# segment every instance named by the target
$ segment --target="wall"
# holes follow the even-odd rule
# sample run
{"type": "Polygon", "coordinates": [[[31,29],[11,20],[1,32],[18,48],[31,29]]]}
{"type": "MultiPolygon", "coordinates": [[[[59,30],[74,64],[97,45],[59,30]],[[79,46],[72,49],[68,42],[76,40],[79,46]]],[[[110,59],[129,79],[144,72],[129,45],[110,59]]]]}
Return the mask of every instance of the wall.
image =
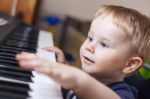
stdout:
{"type": "Polygon", "coordinates": [[[145,14],[150,16],[150,9],[149,4],[150,6],[150,0],[42,0],[41,8],[41,12],[40,15],[46,15],[50,13],[54,13],[56,14],[65,16],[66,15],[72,15],[77,17],[81,19],[92,19],[93,16],[96,11],[101,5],[106,4],[110,4],[121,5],[132,8],[136,9],[145,14]]]}
{"type": "MultiPolygon", "coordinates": [[[[70,15],[75,16],[81,19],[90,20],[91,20],[93,16],[97,10],[101,5],[108,4],[112,4],[121,5],[132,8],[136,9],[143,13],[147,15],[150,15],[150,10],[149,3],[150,5],[150,0],[42,0],[41,9],[40,8],[41,15],[46,15],[50,13],[54,13],[56,14],[65,16],[66,15],[70,15]]],[[[77,31],[72,28],[68,28],[66,38],[67,40],[64,41],[64,52],[66,52],[72,55],[75,59],[75,61],[71,63],[70,64],[74,65],[72,66],[76,66],[80,67],[81,66],[79,54],[79,50],[80,46],[85,38],[77,31]]]]}

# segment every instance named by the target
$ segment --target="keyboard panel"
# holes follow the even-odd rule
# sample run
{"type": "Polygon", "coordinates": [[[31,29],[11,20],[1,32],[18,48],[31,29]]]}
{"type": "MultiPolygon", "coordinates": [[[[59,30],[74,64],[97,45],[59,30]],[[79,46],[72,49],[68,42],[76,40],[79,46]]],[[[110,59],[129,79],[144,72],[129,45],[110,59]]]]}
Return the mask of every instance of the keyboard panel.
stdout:
{"type": "Polygon", "coordinates": [[[49,77],[45,76],[47,75],[40,74],[34,71],[26,70],[25,70],[19,66],[15,59],[16,54],[22,52],[22,51],[31,52],[48,59],[52,61],[56,61],[55,59],[55,55],[54,53],[50,53],[43,50],[41,48],[49,46],[53,46],[53,42],[52,35],[48,32],[44,31],[40,31],[34,27],[30,25],[28,25],[14,18],[0,13],[0,18],[3,18],[9,21],[8,22],[5,26],[0,26],[0,98],[3,99],[62,99],[61,89],[59,85],[49,77]]]}

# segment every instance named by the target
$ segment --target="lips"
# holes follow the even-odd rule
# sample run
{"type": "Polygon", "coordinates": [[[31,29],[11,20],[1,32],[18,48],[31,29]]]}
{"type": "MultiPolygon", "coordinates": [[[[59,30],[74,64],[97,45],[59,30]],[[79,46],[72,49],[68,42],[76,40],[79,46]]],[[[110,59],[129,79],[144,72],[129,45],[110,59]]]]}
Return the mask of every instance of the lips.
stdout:
{"type": "Polygon", "coordinates": [[[95,63],[95,62],[87,57],[84,56],[84,60],[89,63],[90,62],[91,63],[95,63]]]}

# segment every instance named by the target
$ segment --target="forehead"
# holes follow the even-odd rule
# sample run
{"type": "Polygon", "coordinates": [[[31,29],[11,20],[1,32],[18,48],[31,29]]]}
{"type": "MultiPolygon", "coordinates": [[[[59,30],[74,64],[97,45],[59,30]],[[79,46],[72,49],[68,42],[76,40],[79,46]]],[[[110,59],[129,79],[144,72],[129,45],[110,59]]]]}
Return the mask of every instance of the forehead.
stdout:
{"type": "Polygon", "coordinates": [[[91,25],[90,30],[91,31],[93,31],[91,32],[98,36],[102,36],[112,41],[113,41],[113,38],[116,42],[116,40],[120,40],[122,41],[126,40],[127,36],[126,34],[113,23],[113,20],[111,16],[107,16],[103,17],[99,17],[94,19],[91,25]]]}

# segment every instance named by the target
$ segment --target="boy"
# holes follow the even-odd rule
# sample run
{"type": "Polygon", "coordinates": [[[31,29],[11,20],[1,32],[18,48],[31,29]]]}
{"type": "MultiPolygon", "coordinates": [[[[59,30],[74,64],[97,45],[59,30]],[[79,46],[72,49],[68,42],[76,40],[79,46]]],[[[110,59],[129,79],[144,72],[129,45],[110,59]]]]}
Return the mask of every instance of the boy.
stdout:
{"type": "Polygon", "coordinates": [[[123,80],[127,75],[132,73],[138,69],[148,58],[148,53],[150,45],[150,22],[147,17],[132,9],[127,8],[119,6],[107,5],[100,8],[100,9],[96,14],[90,28],[87,38],[81,47],[80,51],[80,55],[82,64],[82,71],[74,67],[68,65],[62,64],[65,60],[63,55],[61,51],[55,47],[47,49],[50,51],[54,51],[58,57],[58,63],[51,62],[36,56],[36,55],[24,52],[17,55],[16,58],[21,66],[25,68],[29,68],[47,75],[54,79],[57,82],[64,88],[72,90],[67,95],[67,99],[76,99],[77,97],[80,99],[136,99],[137,95],[136,89],[131,86],[127,85],[123,80]]]}

